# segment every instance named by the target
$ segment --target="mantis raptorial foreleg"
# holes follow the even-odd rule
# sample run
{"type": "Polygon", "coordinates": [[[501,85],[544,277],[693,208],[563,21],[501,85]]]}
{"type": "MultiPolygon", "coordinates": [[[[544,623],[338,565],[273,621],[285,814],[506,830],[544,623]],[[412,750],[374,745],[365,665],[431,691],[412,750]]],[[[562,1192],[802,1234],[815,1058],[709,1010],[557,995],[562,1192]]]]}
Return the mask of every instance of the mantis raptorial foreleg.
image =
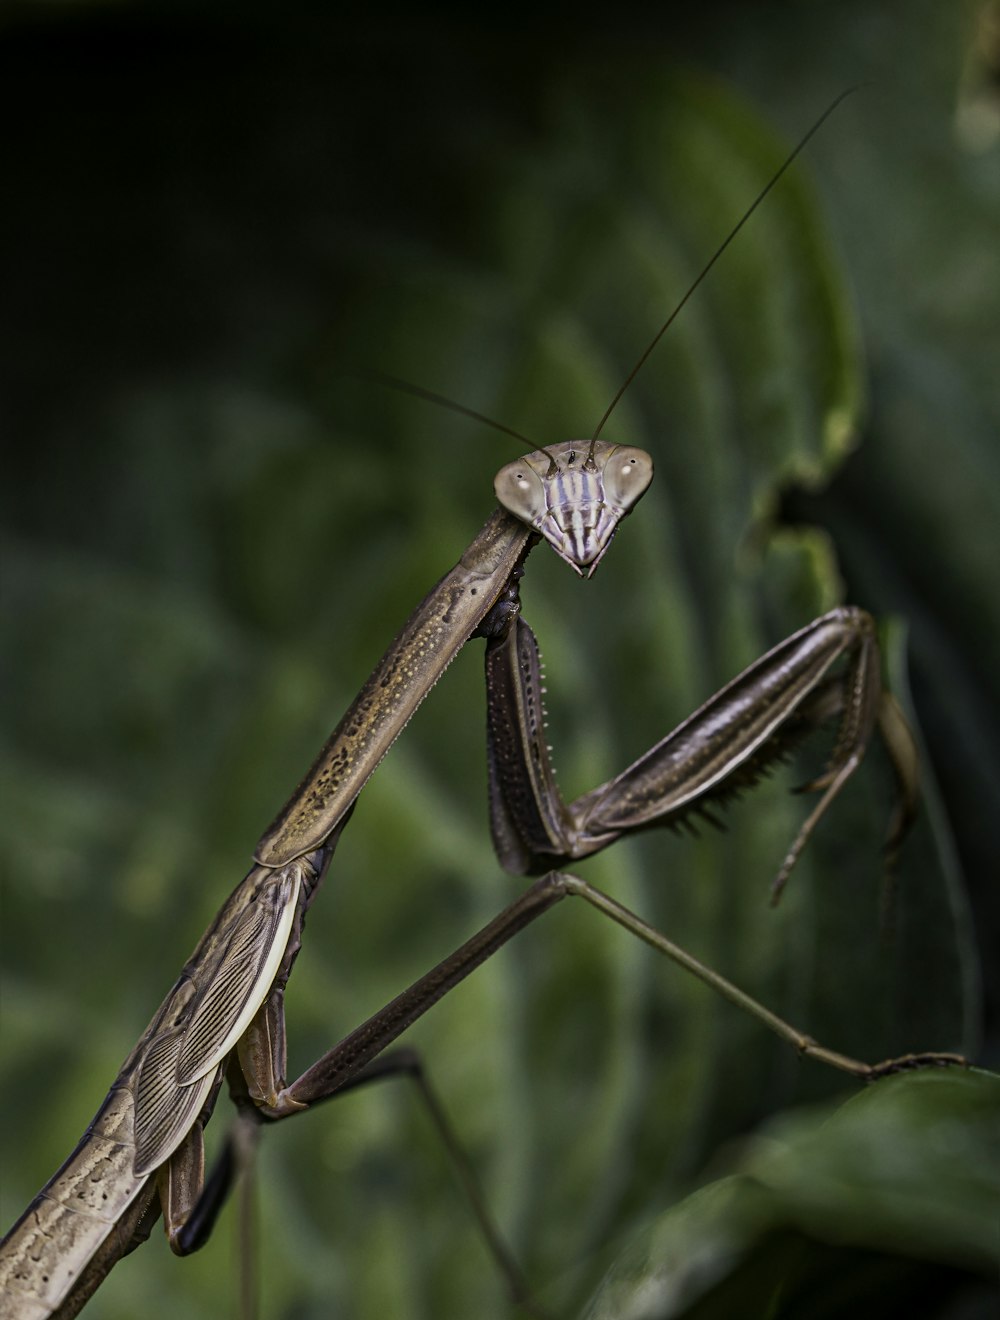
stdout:
{"type": "MultiPolygon", "coordinates": [[[[558,791],[544,735],[541,670],[535,637],[522,617],[505,617],[487,644],[491,824],[495,846],[504,867],[513,873],[534,873],[593,855],[627,833],[675,822],[749,786],[796,741],[831,716],[831,706],[839,707],[839,734],[826,772],[804,787],[824,794],[800,829],[777,874],[772,891],[777,898],[817,822],[860,763],[883,706],[873,621],[863,610],[847,607],[833,610],[786,639],[725,686],[677,728],[616,777],[567,804],[558,791]],[[828,671],[843,657],[847,670],[831,679],[828,671]]],[[[902,725],[889,745],[899,781],[908,795],[915,790],[915,750],[903,737],[902,725]]],[[[908,818],[914,803],[906,799],[899,813],[908,818]]]]}

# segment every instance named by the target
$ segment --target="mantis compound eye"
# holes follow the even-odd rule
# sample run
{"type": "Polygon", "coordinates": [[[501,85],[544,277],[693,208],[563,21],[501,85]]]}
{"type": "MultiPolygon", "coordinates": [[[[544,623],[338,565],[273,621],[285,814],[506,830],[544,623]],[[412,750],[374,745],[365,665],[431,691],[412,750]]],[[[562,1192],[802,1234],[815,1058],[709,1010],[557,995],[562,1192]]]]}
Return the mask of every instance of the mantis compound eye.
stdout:
{"type": "Polygon", "coordinates": [[[608,503],[625,512],[630,510],[649,486],[653,476],[653,465],[651,457],[644,450],[629,446],[622,446],[614,450],[607,461],[603,470],[603,484],[605,497],[608,503]]]}
{"type": "Polygon", "coordinates": [[[547,502],[543,483],[539,475],[522,460],[506,465],[497,475],[494,481],[494,489],[498,502],[513,515],[530,526],[537,526],[547,510],[547,502]]]}

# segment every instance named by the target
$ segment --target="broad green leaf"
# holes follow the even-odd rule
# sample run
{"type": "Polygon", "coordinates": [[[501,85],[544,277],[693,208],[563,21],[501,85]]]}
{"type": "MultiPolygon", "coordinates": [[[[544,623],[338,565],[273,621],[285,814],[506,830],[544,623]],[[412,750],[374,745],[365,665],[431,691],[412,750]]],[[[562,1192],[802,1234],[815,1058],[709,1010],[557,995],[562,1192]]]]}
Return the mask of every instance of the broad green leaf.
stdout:
{"type": "Polygon", "coordinates": [[[985,1304],[995,1282],[1000,1150],[1000,1077],[954,1071],[893,1076],[831,1112],[827,1107],[783,1114],[745,1142],[728,1162],[731,1172],[696,1191],[640,1231],[609,1272],[586,1311],[587,1320],[664,1320],[681,1316],[701,1320],[741,1313],[776,1317],[822,1313],[831,1303],[831,1270],[843,1303],[852,1296],[856,1315],[864,1305],[878,1259],[882,1280],[905,1277],[906,1268],[939,1284],[949,1271],[970,1276],[966,1287],[985,1304]]]}

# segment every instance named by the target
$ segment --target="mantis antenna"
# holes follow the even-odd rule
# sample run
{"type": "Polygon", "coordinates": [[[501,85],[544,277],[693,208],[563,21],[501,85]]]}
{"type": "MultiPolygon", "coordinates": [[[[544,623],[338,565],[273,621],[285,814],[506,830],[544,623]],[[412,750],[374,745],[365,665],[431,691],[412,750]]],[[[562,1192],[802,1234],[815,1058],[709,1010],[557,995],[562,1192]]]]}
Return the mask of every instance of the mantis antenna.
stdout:
{"type": "Polygon", "coordinates": [[[550,460],[550,474],[557,469],[556,459],[547,447],[538,445],[517,431],[494,419],[442,395],[389,374],[378,371],[365,371],[365,376],[396,390],[433,403],[480,422],[498,431],[516,439],[532,450],[544,453],[550,460]]]}
{"type": "Polygon", "coordinates": [[[605,411],[592,435],[586,465],[593,466],[594,446],[610,416],[662,337],[721,256],[761,203],[804,149],[807,144],[842,102],[858,88],[856,84],[841,92],[827,107],[800,140],[775,173],[746,210],[686,291],[629,372],[605,411]]]}
{"type": "MultiPolygon", "coordinates": [[[[751,203],[685,292],[632,367],[614,395],[592,434],[584,467],[592,470],[595,466],[594,459],[595,445],[611,415],[629,387],[666,332],[722,255],[759,206],[826,121],[846,98],[858,90],[860,84],[844,89],[825,109],[802,137],[777,170],[751,203]]],[[[545,454],[550,460],[550,477],[557,471],[557,464],[553,454],[544,446],[539,446],[512,428],[447,397],[389,374],[378,371],[364,371],[363,375],[399,391],[438,405],[475,420],[512,437],[529,447],[545,454]]]]}

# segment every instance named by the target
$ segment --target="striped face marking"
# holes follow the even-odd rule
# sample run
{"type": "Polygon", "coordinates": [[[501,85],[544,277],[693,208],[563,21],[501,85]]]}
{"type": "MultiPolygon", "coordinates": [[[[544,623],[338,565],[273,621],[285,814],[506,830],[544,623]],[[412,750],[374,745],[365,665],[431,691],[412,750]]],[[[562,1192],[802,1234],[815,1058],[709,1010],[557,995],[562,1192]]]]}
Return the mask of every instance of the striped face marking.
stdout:
{"type": "Polygon", "coordinates": [[[546,452],[537,451],[502,468],[493,484],[499,504],[546,539],[556,551],[581,577],[590,578],[606,551],[620,522],[641,498],[653,476],[652,458],[639,448],[598,441],[590,460],[590,441],[571,441],[548,447],[546,452]]]}

